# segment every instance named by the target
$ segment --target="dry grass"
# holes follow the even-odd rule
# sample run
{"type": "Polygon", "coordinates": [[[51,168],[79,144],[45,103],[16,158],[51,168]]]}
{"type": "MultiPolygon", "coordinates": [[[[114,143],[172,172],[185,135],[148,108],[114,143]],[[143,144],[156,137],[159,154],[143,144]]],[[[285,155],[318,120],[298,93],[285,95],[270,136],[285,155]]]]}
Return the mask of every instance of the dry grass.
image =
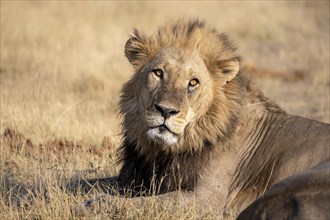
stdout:
{"type": "MultiPolygon", "coordinates": [[[[121,86],[130,76],[132,70],[124,56],[123,47],[133,27],[138,27],[150,31],[166,21],[180,17],[202,17],[212,26],[227,33],[239,46],[246,63],[250,63],[263,68],[279,71],[289,74],[297,70],[304,72],[303,81],[294,82],[276,78],[264,77],[258,80],[265,93],[279,103],[290,113],[305,116],[326,122],[330,122],[329,97],[329,1],[297,2],[273,2],[269,1],[245,2],[148,2],[37,2],[1,1],[1,50],[0,83],[1,113],[0,130],[1,134],[0,161],[0,219],[75,219],[69,208],[90,196],[80,195],[75,196],[62,190],[60,186],[67,181],[79,177],[104,177],[118,172],[119,167],[114,166],[116,158],[114,151],[120,142],[120,119],[117,115],[118,94],[121,86]],[[20,208],[14,207],[17,196],[25,196],[27,200],[32,200],[32,205],[20,208]]],[[[197,217],[194,210],[172,212],[153,204],[143,209],[126,207],[125,211],[112,217],[131,219],[193,219],[197,217]]],[[[110,214],[106,211],[93,214],[93,219],[103,219],[110,214]]],[[[220,217],[215,213],[211,213],[203,218],[215,219],[220,217]]]]}

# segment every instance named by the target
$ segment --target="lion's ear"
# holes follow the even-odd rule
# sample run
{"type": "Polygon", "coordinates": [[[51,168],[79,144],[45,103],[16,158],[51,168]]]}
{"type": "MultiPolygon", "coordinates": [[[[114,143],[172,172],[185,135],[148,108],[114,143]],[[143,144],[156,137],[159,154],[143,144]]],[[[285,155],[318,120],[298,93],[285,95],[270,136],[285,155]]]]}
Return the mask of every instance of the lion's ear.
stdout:
{"type": "Polygon", "coordinates": [[[149,51],[147,50],[147,46],[143,39],[141,37],[137,36],[133,36],[129,39],[128,39],[125,45],[125,54],[130,63],[136,68],[141,66],[142,65],[147,63],[150,58],[149,51]]]}
{"type": "Polygon", "coordinates": [[[219,61],[217,64],[217,66],[225,80],[224,85],[227,81],[228,82],[235,78],[235,77],[238,73],[240,68],[238,59],[234,59],[219,61]]]}

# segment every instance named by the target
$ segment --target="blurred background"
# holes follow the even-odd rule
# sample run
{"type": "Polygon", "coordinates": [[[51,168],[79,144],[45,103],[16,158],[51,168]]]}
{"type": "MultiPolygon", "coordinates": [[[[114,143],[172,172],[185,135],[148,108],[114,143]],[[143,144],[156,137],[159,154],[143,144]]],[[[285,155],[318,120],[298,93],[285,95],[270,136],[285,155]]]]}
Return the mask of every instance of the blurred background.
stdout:
{"type": "MultiPolygon", "coordinates": [[[[175,20],[179,18],[197,18],[204,19],[210,27],[226,32],[239,48],[240,53],[244,59],[244,68],[253,76],[266,95],[281,105],[288,113],[299,115],[326,122],[330,122],[329,27],[329,1],[147,1],[0,1],[0,7],[0,150],[0,219],[69,219],[71,215],[70,206],[84,199],[62,192],[60,181],[66,182],[76,178],[104,177],[115,174],[118,170],[114,165],[116,159],[114,151],[120,143],[120,116],[118,116],[118,103],[121,86],[132,76],[132,68],[124,55],[124,45],[134,27],[150,32],[155,31],[158,26],[169,20],[175,20]],[[35,205],[26,211],[18,210],[6,205],[13,197],[25,198],[30,196],[36,198],[35,205]],[[45,200],[43,194],[45,189],[52,195],[51,200],[45,200]]],[[[146,212],[133,208],[133,213],[127,212],[131,219],[146,218],[146,212]]],[[[161,214],[152,209],[147,216],[151,219],[159,219],[161,214]]],[[[181,218],[186,213],[178,213],[178,218],[169,212],[173,219],[181,218]]]]}
{"type": "Polygon", "coordinates": [[[257,75],[259,85],[267,95],[276,101],[290,113],[305,116],[324,121],[329,123],[329,1],[295,1],[291,2],[281,1],[215,1],[125,2],[100,1],[94,2],[72,1],[33,2],[25,1],[1,1],[1,131],[7,127],[17,128],[24,133],[37,139],[42,139],[49,135],[64,136],[93,139],[98,136],[109,135],[118,143],[120,118],[116,117],[119,92],[122,85],[132,74],[132,69],[124,55],[124,45],[134,27],[150,32],[155,31],[158,26],[169,20],[180,18],[204,18],[208,25],[228,34],[239,48],[246,64],[288,75],[298,73],[303,76],[294,81],[290,78],[267,76],[267,73],[257,75]]]}

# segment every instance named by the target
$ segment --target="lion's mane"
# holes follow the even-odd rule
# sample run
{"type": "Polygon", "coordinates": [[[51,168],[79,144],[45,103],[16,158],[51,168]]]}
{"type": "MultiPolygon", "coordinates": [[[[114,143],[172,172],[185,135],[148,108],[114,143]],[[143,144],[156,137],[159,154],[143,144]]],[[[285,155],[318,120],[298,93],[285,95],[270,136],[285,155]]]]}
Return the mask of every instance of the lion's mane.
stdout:
{"type": "Polygon", "coordinates": [[[147,139],[143,131],[139,114],[141,109],[139,93],[140,89],[143,85],[137,83],[139,74],[146,64],[156,56],[162,48],[173,47],[188,51],[197,51],[204,61],[210,73],[217,71],[217,65],[221,65],[221,62],[234,59],[241,61],[236,48],[228,39],[226,35],[213,29],[208,29],[203,21],[197,20],[189,21],[181,20],[173,24],[168,24],[160,27],[156,33],[148,34],[135,30],[130,41],[130,45],[126,44],[125,53],[134,67],[135,73],[131,79],[123,86],[120,104],[120,111],[123,117],[123,132],[124,138],[123,143],[119,149],[119,153],[123,166],[120,178],[130,179],[136,187],[142,185],[148,189],[155,183],[161,193],[179,189],[192,190],[201,174],[200,171],[202,167],[207,165],[209,156],[216,150],[224,150],[237,128],[239,122],[238,120],[242,106],[250,103],[263,103],[265,110],[276,112],[283,112],[280,108],[262,94],[245,74],[239,72],[235,78],[224,86],[216,86],[221,80],[221,74],[213,74],[219,77],[213,77],[214,84],[213,99],[206,113],[192,124],[188,125],[185,129],[184,136],[178,144],[176,152],[162,150],[154,143],[147,139]]]}

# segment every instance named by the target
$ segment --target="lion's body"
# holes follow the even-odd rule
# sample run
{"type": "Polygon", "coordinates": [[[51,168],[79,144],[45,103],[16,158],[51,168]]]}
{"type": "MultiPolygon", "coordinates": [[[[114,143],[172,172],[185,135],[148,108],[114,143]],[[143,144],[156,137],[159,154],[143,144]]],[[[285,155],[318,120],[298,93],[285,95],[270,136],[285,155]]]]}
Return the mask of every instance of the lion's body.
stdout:
{"type": "Polygon", "coordinates": [[[211,176],[210,181],[205,178],[205,182],[201,184],[200,195],[204,193],[205,198],[214,197],[216,203],[222,207],[224,211],[240,211],[264,193],[274,184],[292,175],[308,169],[320,163],[320,162],[329,160],[329,126],[323,123],[299,117],[283,114],[271,114],[263,112],[253,111],[246,111],[249,115],[247,120],[242,120],[244,126],[238,131],[233,143],[228,150],[219,155],[215,156],[205,174],[211,176]],[[315,127],[319,127],[320,131],[316,131],[315,127]],[[219,195],[214,194],[218,191],[219,195]],[[305,137],[300,139],[296,137],[305,137]],[[207,191],[209,195],[205,195],[207,191]]]}
{"type": "Polygon", "coordinates": [[[226,36],[208,28],[201,21],[184,22],[180,21],[172,25],[161,27],[156,34],[149,36],[136,31],[134,36],[126,43],[126,56],[133,65],[135,70],[134,76],[123,88],[120,106],[123,117],[123,129],[124,139],[119,151],[123,165],[119,175],[114,182],[118,190],[130,188],[134,196],[165,194],[179,190],[187,196],[188,203],[191,194],[201,206],[208,204],[222,211],[234,210],[241,211],[277,182],[314,166],[329,159],[329,125],[324,123],[286,114],[280,107],[264,96],[244,73],[239,71],[240,58],[226,36]]]}

